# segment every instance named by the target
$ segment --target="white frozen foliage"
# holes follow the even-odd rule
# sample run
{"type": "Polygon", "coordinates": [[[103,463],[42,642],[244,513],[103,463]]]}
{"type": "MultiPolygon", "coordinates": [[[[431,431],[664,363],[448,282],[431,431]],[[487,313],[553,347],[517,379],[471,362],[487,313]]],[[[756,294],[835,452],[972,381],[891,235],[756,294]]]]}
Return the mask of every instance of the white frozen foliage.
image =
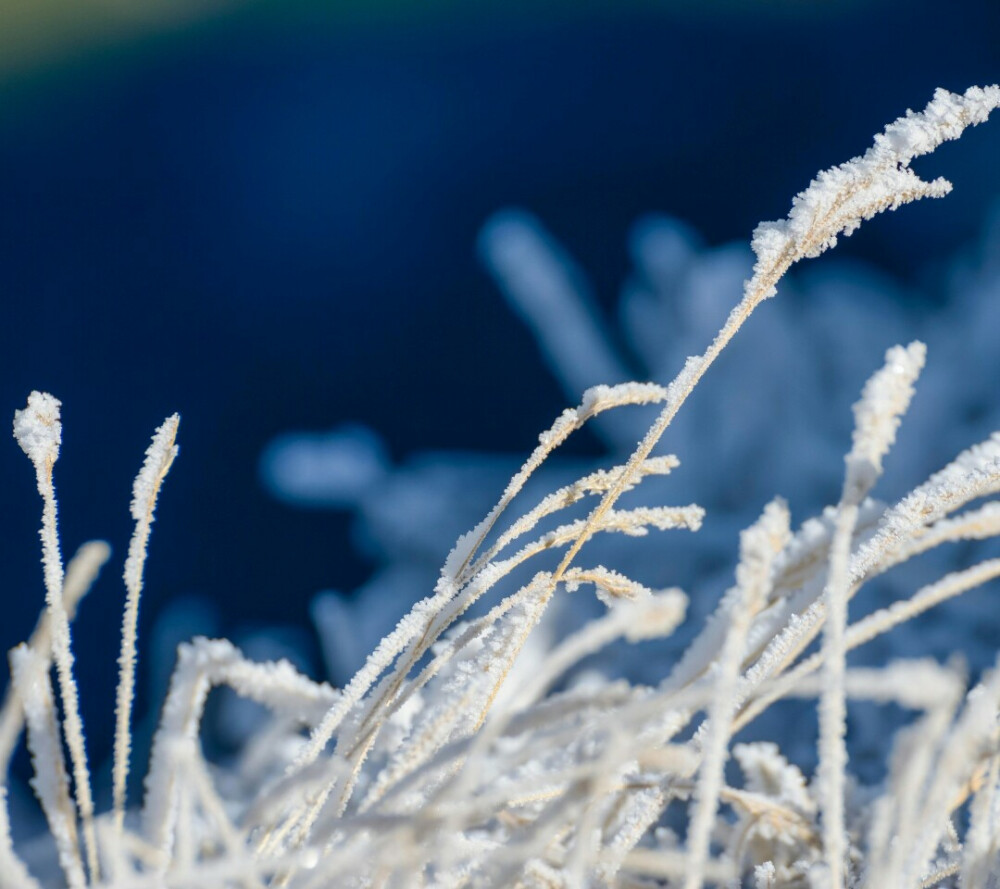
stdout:
{"type": "MultiPolygon", "coordinates": [[[[42,538],[47,601],[33,636],[10,653],[12,682],[0,709],[0,776],[23,733],[51,842],[50,860],[27,859],[12,841],[6,778],[0,779],[0,888],[71,887],[663,887],[739,886],[814,889],[951,887],[986,889],[1000,880],[1000,663],[970,681],[960,662],[910,658],[856,665],[851,652],[1000,574],[1000,559],[971,559],[968,542],[1000,537],[1000,432],[971,447],[887,506],[870,496],[897,435],[907,441],[908,409],[926,356],[922,342],[889,348],[855,405],[855,435],[842,468],[838,503],[794,530],[786,501],[772,498],[739,538],[739,560],[727,592],[673,666],[646,656],[645,679],[579,668],[613,645],[639,651],[693,622],[685,593],[648,582],[646,568],[666,551],[640,562],[638,537],[660,530],[689,539],[709,519],[698,505],[667,506],[638,496],[684,477],[677,457],[652,453],[703,376],[793,263],[819,254],[877,212],[948,191],[948,183],[921,181],[909,163],[1000,107],[1000,86],[955,94],[938,91],[926,110],[891,124],[864,156],[821,174],[794,202],[788,220],[760,225],[752,243],[757,258],[740,300],[712,339],[667,385],[616,380],[621,367],[536,230],[522,218],[499,219],[483,248],[563,365],[567,386],[586,381],[577,345],[587,342],[611,377],[558,417],[482,521],[458,539],[432,590],[412,587],[415,601],[340,690],[308,679],[286,662],[255,663],[226,640],[196,639],[181,646],[151,753],[142,802],[126,799],[138,600],[156,497],[176,454],[177,416],[158,429],[134,488],[135,535],[128,556],[111,809],[95,811],[75,685],[69,629],[78,605],[108,553],[100,543],[85,546],[64,569],[58,543],[53,475],[61,437],[58,400],[35,392],[15,418],[15,435],[34,465],[43,503],[42,538]],[[209,694],[223,685],[269,712],[230,765],[210,765],[201,748],[201,727],[209,694]],[[871,781],[851,770],[849,700],[909,711],[906,727],[879,738],[886,773],[871,781]],[[817,712],[820,726],[814,770],[787,749],[788,731],[761,740],[768,711],[817,712]],[[550,466],[551,454],[587,423],[597,425],[614,447],[610,466],[550,466]],[[919,556],[920,581],[879,608],[859,592],[884,575],[898,575],[919,556]],[[569,600],[571,611],[595,614],[569,631],[546,616],[569,600]],[[928,554],[957,549],[965,563],[940,572],[928,554]],[[567,342],[541,314],[575,316],[567,342]],[[652,407],[659,412],[637,435],[629,417],[652,407]],[[595,589],[598,610],[585,608],[583,587],[595,589]],[[629,549],[601,547],[603,540],[625,540],[629,549]],[[620,556],[615,570],[600,564],[608,554],[620,556]]],[[[646,284],[669,289],[672,274],[702,275],[686,236],[667,226],[668,249],[651,254],[646,284]]],[[[626,294],[640,343],[659,326],[655,291],[637,286],[626,294]]],[[[376,478],[383,466],[357,430],[321,446],[343,451],[376,478]]],[[[349,639],[353,614],[330,596],[316,610],[327,639],[349,639]]],[[[766,400],[745,383],[735,413],[785,435],[766,400]]],[[[847,324],[840,342],[873,333],[847,324]]],[[[768,345],[763,362],[788,357],[768,345]]],[[[698,564],[686,580],[699,593],[698,564]]],[[[668,570],[686,553],[672,549],[668,570]]]]}

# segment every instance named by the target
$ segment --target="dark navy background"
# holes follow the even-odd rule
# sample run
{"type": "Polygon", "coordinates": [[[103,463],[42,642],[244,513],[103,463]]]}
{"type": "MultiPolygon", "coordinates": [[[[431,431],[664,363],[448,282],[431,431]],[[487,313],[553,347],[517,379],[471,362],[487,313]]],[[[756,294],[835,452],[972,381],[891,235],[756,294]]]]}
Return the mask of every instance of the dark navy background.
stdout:
{"type": "MultiPolygon", "coordinates": [[[[268,498],[257,480],[257,458],[275,433],[360,420],[383,432],[396,457],[431,446],[526,452],[566,400],[474,258],[475,234],[490,212],[514,203],[534,211],[583,263],[609,302],[627,269],[625,234],[634,218],[653,209],[671,212],[702,230],[709,243],[748,237],[757,221],[780,217],[817,170],[865,150],[872,134],[907,108],[922,108],[938,85],[958,90],[1000,79],[1000,3],[981,0],[942,5],[931,0],[836,3],[607,3],[579,5],[436,4],[422,13],[401,3],[373,15],[284,16],[279,5],[239,7],[206,23],[5,69],[0,84],[0,414],[9,418],[35,387],[63,400],[64,443],[56,475],[65,556],[90,537],[109,539],[116,555],[73,628],[92,760],[108,751],[132,480],[154,428],[173,410],[181,413],[181,453],[164,488],[151,543],[139,638],[143,639],[166,604],[186,595],[214,600],[222,634],[250,625],[306,625],[308,599],[322,587],[351,589],[372,569],[350,548],[348,516],[291,509],[268,498]]],[[[918,164],[922,174],[948,174],[956,194],[880,220],[838,248],[915,282],[973,237],[1000,188],[1000,130],[995,122],[918,164]]],[[[0,449],[3,512],[0,647],[26,637],[44,600],[37,533],[40,509],[30,465],[11,438],[0,449]]]]}

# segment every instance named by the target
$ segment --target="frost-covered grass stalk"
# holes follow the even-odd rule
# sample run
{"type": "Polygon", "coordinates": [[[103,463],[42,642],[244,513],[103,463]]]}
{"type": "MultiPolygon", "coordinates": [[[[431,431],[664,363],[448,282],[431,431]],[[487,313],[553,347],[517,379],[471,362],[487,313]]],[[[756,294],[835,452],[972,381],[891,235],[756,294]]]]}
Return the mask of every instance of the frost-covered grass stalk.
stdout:
{"type": "Polygon", "coordinates": [[[146,546],[159,489],[176,453],[177,416],[157,429],[133,493],[135,531],[128,555],[110,812],[95,813],[73,672],[69,629],[78,603],[108,555],[105,545],[89,544],[62,571],[52,474],[61,441],[58,401],[36,392],[15,418],[15,435],[34,465],[43,502],[42,536],[46,602],[34,635],[10,653],[12,682],[0,710],[0,775],[24,731],[35,772],[34,787],[55,846],[54,861],[28,868],[11,840],[5,777],[0,784],[0,889],[47,885],[135,887],[542,887],[738,885],[824,889],[946,886],[985,889],[1000,880],[1000,664],[968,691],[962,670],[930,660],[905,660],[865,669],[848,666],[847,653],[938,604],[1000,576],[1000,559],[985,560],[929,581],[910,596],[850,623],[849,605],[862,586],[915,556],[952,543],[1000,536],[1000,455],[1000,433],[971,448],[891,506],[870,498],[924,365],[924,345],[893,346],[861,393],[839,502],[792,532],[787,507],[776,499],[742,536],[734,585],[684,655],[654,687],[575,670],[586,657],[621,639],[633,643],[669,635],[682,622],[687,598],[677,589],[654,591],[617,570],[581,561],[593,536],[698,529],[704,512],[697,506],[628,506],[622,498],[648,478],[676,471],[677,458],[652,454],[676,413],[731,338],[794,263],[823,252],[878,212],[950,190],[945,180],[922,181],[909,165],[1000,107],[1000,86],[957,94],[939,90],[925,110],[891,123],[864,155],[820,174],[794,201],[787,220],[759,225],[752,242],[758,260],[741,299],[704,353],[689,359],[669,387],[643,382],[594,387],[554,422],[487,516],[451,551],[435,589],[403,616],[346,686],[338,690],[300,675],[287,662],[253,663],[226,640],[195,639],[181,647],[151,752],[142,805],[126,799],[138,610],[146,546]],[[508,517],[527,480],[569,436],[602,414],[644,404],[660,404],[660,414],[625,462],[586,475],[508,517]],[[845,738],[848,699],[895,703],[917,715],[886,747],[887,778],[869,787],[850,773],[845,738]],[[220,684],[263,706],[270,716],[231,765],[208,764],[199,735],[207,697],[220,684]],[[771,742],[740,743],[739,732],[781,699],[819,708],[818,770],[811,781],[771,742]],[[607,612],[568,637],[542,646],[531,644],[552,603],[592,586],[607,612]]]}

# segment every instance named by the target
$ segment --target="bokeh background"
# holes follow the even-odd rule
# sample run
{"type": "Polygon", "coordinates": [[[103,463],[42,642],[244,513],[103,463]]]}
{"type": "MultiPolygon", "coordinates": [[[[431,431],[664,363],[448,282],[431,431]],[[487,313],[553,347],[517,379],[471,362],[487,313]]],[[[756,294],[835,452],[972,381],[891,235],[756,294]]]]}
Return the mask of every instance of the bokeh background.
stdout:
{"type": "MultiPolygon", "coordinates": [[[[320,673],[318,643],[309,630],[309,602],[319,589],[353,590],[372,574],[378,560],[362,545],[349,510],[304,509],[272,497],[260,480],[259,457],[275,435],[356,421],[378,430],[393,462],[435,448],[523,455],[567,401],[530,335],[506,305],[476,256],[477,236],[492,213],[511,204],[532,210],[587,270],[600,311],[611,312],[630,265],[625,238],[635,218],[660,210],[686,221],[712,246],[748,237],[758,220],[779,218],[817,170],[865,150],[872,134],[908,107],[922,108],[938,85],[958,90],[1000,79],[1000,4],[991,0],[874,0],[537,0],[533,2],[364,0],[133,3],[90,0],[4,0],[0,15],[0,413],[9,417],[32,389],[47,389],[63,401],[64,443],[56,473],[64,554],[94,536],[110,540],[116,554],[75,624],[75,646],[91,760],[107,756],[131,486],[150,434],[168,413],[181,412],[181,454],[163,490],[151,545],[139,636],[144,640],[177,602],[198,602],[206,630],[235,636],[255,627],[286,628],[304,663],[320,673]]],[[[837,248],[843,259],[868,263],[910,299],[935,304],[956,255],[979,239],[1000,191],[1000,128],[993,122],[918,164],[922,175],[946,174],[957,185],[954,195],[880,220],[837,248]]],[[[40,511],[31,468],[12,440],[0,448],[3,513],[0,648],[26,638],[43,601],[37,530],[40,511]]],[[[151,702],[149,672],[169,667],[169,645],[143,654],[139,713],[151,702]]],[[[604,453],[598,439],[583,434],[568,450],[581,458],[604,453]]]]}

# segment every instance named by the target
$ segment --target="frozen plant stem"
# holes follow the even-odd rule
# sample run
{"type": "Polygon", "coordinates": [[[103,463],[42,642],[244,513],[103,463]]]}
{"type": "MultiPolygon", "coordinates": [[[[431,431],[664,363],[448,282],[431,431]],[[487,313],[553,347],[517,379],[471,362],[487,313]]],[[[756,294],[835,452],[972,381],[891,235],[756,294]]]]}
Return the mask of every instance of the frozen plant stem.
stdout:
{"type": "Polygon", "coordinates": [[[127,594],[123,617],[121,647],[119,658],[120,673],[116,696],[116,717],[113,771],[113,806],[115,830],[120,836],[124,821],[126,786],[129,765],[130,741],[130,721],[134,690],[138,612],[148,542],[160,487],[178,451],[175,443],[180,416],[173,414],[158,428],[146,453],[145,463],[134,481],[131,511],[135,526],[124,569],[124,578],[127,594]]]}
{"type": "MultiPolygon", "coordinates": [[[[936,149],[943,141],[958,138],[967,126],[981,123],[1000,103],[1000,86],[972,87],[963,96],[939,89],[923,112],[904,116],[888,126],[865,155],[823,172],[794,201],[788,219],[759,225],[751,243],[757,258],[751,279],[745,284],[744,295],[703,355],[690,358],[664,394],[664,408],[623,469],[619,472],[570,545],[539,598],[544,608],[585,543],[603,527],[605,518],[623,492],[634,485],[651,452],[701,378],[757,306],[775,293],[778,281],[796,261],[817,256],[834,245],[839,234],[850,235],[862,222],[878,213],[924,197],[943,197],[952,187],[943,178],[926,183],[908,167],[913,159],[936,149]]],[[[436,595],[420,603],[380,646],[351,683],[342,708],[334,709],[312,736],[290,773],[300,770],[317,758],[350,708],[350,699],[363,694],[396,652],[408,645],[401,662],[368,706],[369,715],[395,698],[410,667],[450,623],[423,616],[430,611],[448,612],[448,603],[457,596],[466,568],[472,563],[475,551],[529,475],[589,414],[580,411],[551,429],[482,524],[460,540],[447,561],[436,595]]],[[[341,787],[337,811],[343,814],[368,750],[375,740],[376,725],[355,760],[353,777],[341,787]]],[[[298,828],[299,841],[304,843],[332,787],[320,794],[298,828]]]]}
{"type": "Polygon", "coordinates": [[[65,768],[51,681],[49,660],[22,643],[10,651],[9,658],[13,686],[17,689],[22,705],[27,728],[27,742],[35,775],[32,785],[40,802],[56,847],[59,862],[70,889],[82,889],[86,882],[79,846],[76,817],[65,768]]]}
{"type": "Polygon", "coordinates": [[[63,602],[63,572],[57,528],[57,510],[53,479],[54,464],[58,458],[61,439],[60,402],[48,393],[31,392],[26,408],[15,412],[14,435],[22,449],[34,465],[38,489],[43,501],[43,514],[40,535],[42,541],[46,602],[51,624],[53,659],[56,665],[63,710],[62,726],[72,762],[75,799],[82,823],[90,879],[96,883],[100,878],[94,822],[94,811],[76,683],[72,673],[73,664],[68,617],[63,602]]]}
{"type": "Polygon", "coordinates": [[[733,717],[737,702],[735,694],[748,631],[752,620],[766,602],[770,587],[774,559],[787,543],[790,535],[788,509],[781,501],[773,501],[766,508],[759,521],[741,534],[741,555],[737,575],[737,587],[733,592],[735,602],[727,634],[715,668],[715,681],[703,746],[700,776],[695,792],[696,802],[688,833],[688,853],[684,889],[699,889],[704,880],[712,826],[716,817],[733,717]]]}
{"type": "Polygon", "coordinates": [[[952,184],[941,178],[926,183],[908,168],[914,158],[932,151],[945,141],[958,138],[967,126],[985,122],[990,112],[1000,106],[1000,85],[984,88],[972,87],[962,96],[939,88],[923,113],[909,113],[888,126],[863,156],[820,173],[807,188],[794,199],[791,212],[785,220],[760,224],[755,231],[751,245],[757,258],[751,279],[745,284],[744,295],[703,355],[688,359],[682,371],[669,386],[665,406],[620,475],[591,514],[583,531],[570,547],[553,575],[553,585],[559,582],[581,548],[594,533],[603,517],[630,483],[701,378],[757,306],[776,293],[776,284],[792,265],[803,258],[813,258],[835,245],[839,234],[850,235],[866,218],[924,197],[942,197],[950,191],[952,184]]]}
{"type": "Polygon", "coordinates": [[[700,506],[615,506],[621,494],[677,466],[675,458],[649,456],[684,401],[725,346],[795,261],[817,255],[876,212],[949,190],[943,179],[925,184],[908,164],[1000,106],[1000,87],[956,94],[939,91],[925,110],[892,123],[864,156],[822,173],[793,203],[788,219],[759,226],[752,242],[758,259],[738,305],[702,355],[690,358],[668,389],[647,382],[594,387],[554,422],[483,521],[455,544],[432,595],[415,604],[341,692],[300,675],[286,662],[254,664],[224,639],[181,644],[151,752],[141,819],[126,819],[138,615],[147,545],[160,488],[176,454],[176,415],[157,429],[132,492],[133,534],[127,557],[110,811],[95,820],[72,668],[69,627],[76,604],[108,550],[93,544],[63,573],[57,533],[53,469],[60,447],[59,401],[36,392],[15,416],[14,435],[34,465],[43,505],[42,537],[47,609],[30,641],[11,652],[12,687],[0,709],[0,774],[25,728],[33,780],[58,858],[36,876],[17,857],[0,779],[0,889],[36,889],[60,867],[68,889],[163,889],[167,886],[378,887],[639,886],[650,876],[684,889],[752,881],[761,889],[907,889],[934,884],[986,889],[1000,847],[997,733],[1000,669],[991,673],[961,706],[963,677],[932,660],[897,662],[879,669],[846,669],[846,652],[946,599],[998,576],[1000,558],[947,574],[911,596],[848,626],[847,603],[868,580],[948,541],[1000,538],[1000,433],[968,450],[889,509],[869,498],[925,357],[921,343],[890,349],[855,406],[855,430],[839,504],[791,535],[787,508],[776,499],[741,537],[735,585],[673,674],[656,688],[594,672],[570,679],[569,670],[617,638],[632,642],[673,632],[688,602],[680,590],[656,591],[617,571],[573,564],[590,536],[699,528],[700,506]],[[532,474],[570,435],[605,411],[654,402],[663,408],[627,464],[587,473],[552,492],[503,528],[497,522],[532,474]],[[864,788],[846,807],[845,711],[848,697],[925,710],[926,717],[898,734],[886,783],[864,788]],[[732,745],[734,735],[773,701],[804,696],[819,698],[819,768],[812,784],[773,742],[732,745]],[[209,764],[200,741],[208,694],[221,685],[267,710],[233,764],[209,764]],[[522,675],[511,667],[561,582],[567,593],[592,584],[609,611],[560,645],[539,649],[522,675]],[[687,826],[683,843],[661,828],[683,807],[687,826]],[[557,549],[565,551],[555,570],[523,571],[557,549]],[[561,517],[589,497],[597,508],[561,517]],[[820,651],[800,657],[821,632],[820,651]],[[995,498],[959,515],[957,511],[980,498],[995,498]]]}
{"type": "Polygon", "coordinates": [[[913,394],[913,385],[924,364],[926,349],[922,343],[914,342],[906,349],[897,346],[887,352],[885,366],[869,380],[854,410],[856,419],[853,448],[846,458],[846,474],[830,551],[828,577],[825,593],[826,615],[823,638],[824,689],[820,701],[820,771],[823,799],[823,837],[831,889],[843,889],[847,843],[844,831],[844,776],[847,764],[846,739],[846,697],[845,688],[847,605],[850,592],[850,547],[858,518],[859,507],[882,471],[882,461],[894,441],[899,419],[908,407],[913,394]]]}
{"type": "MultiPolygon", "coordinates": [[[[110,546],[102,541],[91,541],[82,545],[68,564],[65,573],[63,592],[63,602],[68,620],[71,624],[80,601],[89,590],[110,555],[110,546]]],[[[11,686],[0,707],[0,784],[5,780],[10,760],[18,741],[24,722],[23,707],[11,686]]],[[[29,648],[44,655],[51,663],[51,623],[47,609],[43,608],[35,629],[27,643],[29,648]]]]}

